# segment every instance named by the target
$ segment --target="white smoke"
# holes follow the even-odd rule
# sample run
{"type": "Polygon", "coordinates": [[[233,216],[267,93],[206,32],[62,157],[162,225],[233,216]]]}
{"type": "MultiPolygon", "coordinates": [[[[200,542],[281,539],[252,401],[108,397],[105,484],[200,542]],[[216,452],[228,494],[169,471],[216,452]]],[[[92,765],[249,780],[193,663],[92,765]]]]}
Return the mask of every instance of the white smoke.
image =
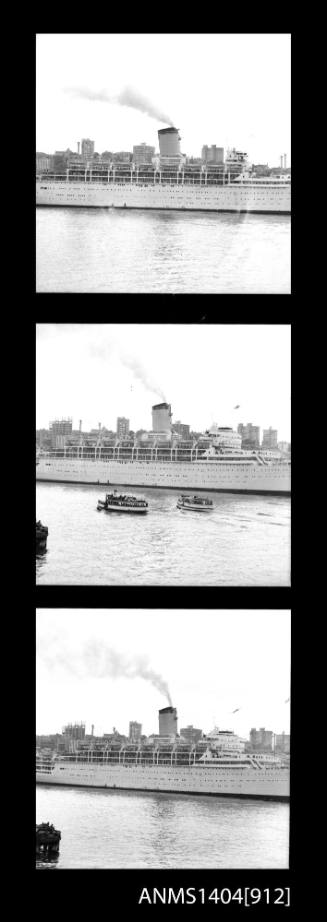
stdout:
{"type": "Polygon", "coordinates": [[[89,353],[92,358],[98,358],[102,361],[110,361],[115,353],[116,353],[122,365],[132,371],[134,377],[142,383],[146,390],[158,396],[164,402],[166,402],[165,394],[153,375],[147,370],[143,366],[140,361],[129,353],[123,353],[119,346],[112,343],[105,342],[102,344],[94,343],[90,343],[88,347],[89,353]]]}
{"type": "Polygon", "coordinates": [[[96,90],[85,88],[66,88],[65,92],[75,97],[91,101],[119,104],[139,111],[158,121],[173,127],[173,122],[171,118],[146,97],[137,91],[126,85],[121,92],[115,95],[109,93],[106,89],[96,90]]]}
{"type": "Polygon", "coordinates": [[[133,679],[140,678],[151,683],[158,691],[166,697],[170,706],[172,705],[168,684],[160,673],[156,672],[150,665],[147,657],[142,655],[135,656],[128,658],[118,651],[105,645],[95,638],[89,640],[79,655],[72,655],[70,651],[62,649],[60,642],[47,644],[44,639],[38,645],[38,655],[48,668],[53,669],[60,667],[67,672],[80,678],[120,678],[133,679]]]}
{"type": "Polygon", "coordinates": [[[149,391],[158,395],[162,401],[166,401],[164,393],[152,375],[146,370],[144,368],[140,362],[132,356],[124,354],[125,355],[121,355],[121,361],[127,368],[131,369],[135,377],[142,382],[143,386],[149,391]]]}

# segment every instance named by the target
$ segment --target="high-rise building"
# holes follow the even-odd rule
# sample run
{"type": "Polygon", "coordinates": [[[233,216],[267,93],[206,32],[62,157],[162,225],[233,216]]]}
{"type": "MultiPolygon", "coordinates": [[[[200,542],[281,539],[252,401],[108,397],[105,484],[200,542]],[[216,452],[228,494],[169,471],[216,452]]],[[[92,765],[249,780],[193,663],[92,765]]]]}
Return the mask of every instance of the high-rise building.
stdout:
{"type": "Polygon", "coordinates": [[[152,430],[155,432],[170,432],[172,427],[172,420],[171,405],[164,402],[160,404],[152,406],[152,430]]]}
{"type": "Polygon", "coordinates": [[[253,423],[249,423],[245,425],[239,423],[237,431],[241,435],[242,439],[242,449],[258,449],[260,446],[260,427],[251,425],[253,423]]]}
{"type": "Polygon", "coordinates": [[[167,707],[159,710],[159,736],[176,736],[178,732],[177,725],[177,710],[171,706],[167,707]]]}
{"type": "Polygon", "coordinates": [[[260,728],[259,730],[252,728],[250,732],[250,737],[251,749],[254,751],[267,752],[271,752],[273,749],[273,731],[268,731],[264,728],[260,728]]]}
{"type": "Polygon", "coordinates": [[[121,418],[117,418],[117,436],[119,439],[123,439],[128,437],[129,433],[129,423],[130,423],[129,419],[122,417],[121,418]]]}
{"type": "Polygon", "coordinates": [[[129,726],[129,740],[132,742],[138,742],[141,740],[142,728],[142,724],[139,723],[135,721],[130,721],[129,726]]]}
{"type": "Polygon", "coordinates": [[[173,430],[179,434],[183,440],[188,440],[190,437],[190,426],[186,424],[182,424],[179,420],[177,422],[173,424],[173,430]]]}
{"type": "Polygon", "coordinates": [[[224,164],[224,148],[218,147],[215,145],[207,146],[209,145],[204,145],[202,149],[202,160],[204,163],[217,164],[224,164]]]}
{"type": "Polygon", "coordinates": [[[73,740],[83,740],[85,737],[85,723],[79,724],[69,724],[64,727],[62,732],[64,737],[73,740]]]}
{"type": "Polygon", "coordinates": [[[196,728],[192,725],[188,725],[187,727],[181,728],[180,732],[180,736],[187,740],[187,741],[191,743],[195,743],[202,738],[203,732],[201,729],[196,728]]]}
{"type": "Polygon", "coordinates": [[[278,431],[271,428],[270,426],[268,430],[263,430],[263,434],[262,447],[264,449],[271,449],[269,450],[277,449],[278,445],[277,438],[278,440],[278,431]]]}
{"type": "Polygon", "coordinates": [[[43,172],[48,172],[52,170],[53,166],[53,156],[51,155],[40,152],[36,152],[36,173],[43,172]]]}
{"type": "Polygon", "coordinates": [[[151,163],[155,153],[155,148],[146,144],[147,143],[143,142],[141,144],[133,146],[133,160],[136,165],[147,163],[151,163]]]}
{"type": "Polygon", "coordinates": [[[72,432],[72,418],[66,418],[68,419],[56,420],[49,423],[50,434],[51,442],[53,448],[60,448],[64,447],[67,438],[71,436],[72,432]]]}
{"type": "Polygon", "coordinates": [[[275,734],[275,744],[274,746],[276,754],[277,753],[289,755],[290,753],[290,735],[284,732],[281,734],[275,734]]]}
{"type": "Polygon", "coordinates": [[[81,154],[83,159],[87,161],[92,160],[94,152],[94,141],[87,138],[88,139],[82,139],[81,144],[81,154]]]}

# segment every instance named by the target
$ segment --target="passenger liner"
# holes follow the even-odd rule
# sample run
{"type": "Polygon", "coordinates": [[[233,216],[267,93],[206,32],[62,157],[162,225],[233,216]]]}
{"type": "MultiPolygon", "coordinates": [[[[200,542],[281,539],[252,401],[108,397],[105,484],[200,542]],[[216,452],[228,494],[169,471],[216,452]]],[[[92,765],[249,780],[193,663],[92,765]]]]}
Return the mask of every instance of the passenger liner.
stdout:
{"type": "Polygon", "coordinates": [[[124,744],[107,741],[107,745],[96,748],[81,748],[68,755],[56,755],[39,752],[36,759],[36,783],[94,787],[113,789],[168,792],[186,794],[194,794],[287,800],[289,796],[289,765],[276,756],[256,753],[244,753],[244,744],[232,731],[222,731],[216,728],[207,737],[192,745],[181,738],[175,740],[148,740],[139,744],[124,744]]]}
{"type": "Polygon", "coordinates": [[[74,483],[102,484],[108,486],[149,487],[184,490],[264,494],[289,494],[291,490],[291,461],[262,451],[246,451],[241,449],[241,436],[228,427],[214,427],[208,432],[195,441],[175,441],[173,434],[150,433],[147,439],[105,439],[91,440],[84,437],[78,442],[66,443],[63,448],[47,452],[39,452],[36,461],[36,480],[74,483]]]}
{"type": "Polygon", "coordinates": [[[173,173],[165,171],[155,171],[143,173],[131,170],[120,175],[113,168],[105,173],[97,173],[91,170],[85,170],[84,174],[67,171],[66,175],[54,174],[41,174],[36,179],[36,206],[42,206],[153,209],[225,212],[252,212],[289,214],[291,210],[291,182],[289,176],[269,176],[260,178],[244,172],[237,176],[226,173],[219,177],[202,172],[196,173],[183,170],[173,173]]]}

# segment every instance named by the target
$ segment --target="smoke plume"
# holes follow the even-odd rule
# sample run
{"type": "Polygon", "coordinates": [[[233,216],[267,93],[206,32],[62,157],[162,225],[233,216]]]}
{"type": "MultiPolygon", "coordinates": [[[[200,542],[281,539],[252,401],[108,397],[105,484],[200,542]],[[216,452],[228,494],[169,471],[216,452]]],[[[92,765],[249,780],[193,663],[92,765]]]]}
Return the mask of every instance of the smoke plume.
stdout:
{"type": "Polygon", "coordinates": [[[84,88],[67,88],[66,91],[71,95],[81,99],[98,102],[113,103],[132,108],[141,112],[156,120],[173,127],[173,122],[171,118],[142,94],[126,85],[119,94],[115,95],[110,94],[106,89],[95,90],[84,88]]]}
{"type": "Polygon", "coordinates": [[[113,648],[104,645],[95,639],[91,639],[78,656],[74,656],[68,651],[62,649],[60,643],[53,643],[53,641],[48,644],[44,641],[38,644],[38,654],[48,668],[52,669],[59,666],[67,672],[80,678],[125,678],[130,679],[141,678],[149,683],[168,699],[170,707],[172,703],[168,685],[164,678],[149,665],[148,657],[140,655],[128,658],[113,648]]]}
{"type": "Polygon", "coordinates": [[[95,343],[90,343],[88,347],[89,353],[91,357],[103,361],[110,361],[115,353],[122,365],[132,371],[135,378],[140,381],[146,389],[153,394],[155,394],[164,402],[166,402],[166,398],[162,389],[158,384],[153,375],[144,368],[140,361],[131,355],[121,351],[118,345],[114,343],[104,342],[103,344],[95,343]]]}
{"type": "Polygon", "coordinates": [[[144,368],[138,360],[133,357],[123,354],[125,355],[121,355],[121,360],[125,367],[131,369],[135,377],[142,382],[143,386],[148,390],[158,395],[162,401],[166,400],[164,393],[152,376],[144,368]]]}

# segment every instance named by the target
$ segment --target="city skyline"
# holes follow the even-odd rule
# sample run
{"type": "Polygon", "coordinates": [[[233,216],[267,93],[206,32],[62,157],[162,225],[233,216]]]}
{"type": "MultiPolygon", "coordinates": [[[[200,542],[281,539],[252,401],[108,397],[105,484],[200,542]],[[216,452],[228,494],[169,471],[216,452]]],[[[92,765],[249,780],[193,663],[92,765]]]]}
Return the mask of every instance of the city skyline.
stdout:
{"type": "Polygon", "coordinates": [[[261,434],[270,427],[278,430],[278,440],[290,442],[290,325],[235,325],[75,324],[37,324],[36,403],[36,429],[48,429],[51,420],[73,418],[73,429],[78,429],[80,419],[85,432],[102,427],[115,431],[118,416],[128,418],[133,432],[141,429],[152,430],[151,409],[153,404],[165,401],[172,405],[173,422],[181,421],[195,431],[206,431],[214,422],[222,426],[231,425],[235,431],[240,422],[260,425],[261,434]]]}
{"type": "Polygon", "coordinates": [[[68,148],[77,151],[77,141],[88,137],[95,140],[95,150],[132,150],[133,146],[144,142],[158,149],[158,129],[170,123],[179,128],[182,137],[181,150],[189,156],[200,157],[203,145],[215,144],[225,149],[234,147],[247,152],[251,161],[279,167],[281,154],[286,154],[290,166],[290,34],[159,35],[38,34],[36,43],[37,85],[37,150],[47,153],[68,148]],[[139,97],[146,101],[147,111],[152,111],[154,118],[136,108],[133,101],[139,97]]]}
{"type": "Polygon", "coordinates": [[[37,734],[58,733],[67,723],[85,722],[89,731],[93,723],[96,736],[111,732],[114,725],[120,733],[127,733],[130,720],[140,721],[143,734],[158,733],[158,710],[168,705],[167,686],[178,715],[178,728],[192,724],[207,733],[216,725],[246,738],[252,727],[265,727],[277,733],[289,733],[290,661],[290,611],[203,611],[55,610],[37,611],[37,734]]]}

